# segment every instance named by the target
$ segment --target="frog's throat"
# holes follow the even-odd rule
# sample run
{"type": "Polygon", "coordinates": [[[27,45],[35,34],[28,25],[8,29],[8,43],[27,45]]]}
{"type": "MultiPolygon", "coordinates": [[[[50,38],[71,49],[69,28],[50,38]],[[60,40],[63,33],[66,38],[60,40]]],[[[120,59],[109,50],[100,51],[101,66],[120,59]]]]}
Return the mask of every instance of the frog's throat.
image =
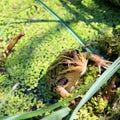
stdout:
{"type": "Polygon", "coordinates": [[[88,59],[87,59],[83,68],[81,73],[79,74],[83,75],[86,71],[88,62],[88,59]]]}

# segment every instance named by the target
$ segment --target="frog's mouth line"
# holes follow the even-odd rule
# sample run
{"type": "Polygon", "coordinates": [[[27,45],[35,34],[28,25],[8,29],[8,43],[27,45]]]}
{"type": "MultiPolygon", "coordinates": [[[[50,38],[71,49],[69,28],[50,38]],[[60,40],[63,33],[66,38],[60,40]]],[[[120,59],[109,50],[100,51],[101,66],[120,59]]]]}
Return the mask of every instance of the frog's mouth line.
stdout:
{"type": "Polygon", "coordinates": [[[88,63],[88,59],[87,59],[83,68],[81,73],[79,74],[82,75],[86,72],[87,65],[88,63]]]}

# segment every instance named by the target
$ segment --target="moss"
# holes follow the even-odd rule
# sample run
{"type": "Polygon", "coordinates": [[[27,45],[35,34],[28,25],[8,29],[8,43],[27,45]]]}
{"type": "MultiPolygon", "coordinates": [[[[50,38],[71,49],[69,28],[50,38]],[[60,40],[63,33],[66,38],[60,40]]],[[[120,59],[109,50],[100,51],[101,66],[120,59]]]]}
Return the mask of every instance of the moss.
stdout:
{"type": "Polygon", "coordinates": [[[116,26],[116,28],[112,30],[112,35],[108,35],[106,34],[105,36],[101,36],[101,35],[94,40],[93,39],[92,46],[96,49],[104,56],[108,59],[112,61],[113,61],[119,57],[120,55],[120,35],[119,31],[120,31],[119,27],[116,26]]]}

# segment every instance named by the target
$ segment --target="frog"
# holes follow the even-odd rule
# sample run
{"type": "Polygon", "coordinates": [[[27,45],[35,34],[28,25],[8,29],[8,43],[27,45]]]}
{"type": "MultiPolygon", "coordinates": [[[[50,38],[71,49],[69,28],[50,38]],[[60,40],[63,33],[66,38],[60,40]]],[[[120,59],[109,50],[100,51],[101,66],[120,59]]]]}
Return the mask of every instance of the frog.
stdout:
{"type": "MultiPolygon", "coordinates": [[[[63,98],[71,97],[73,95],[70,93],[74,87],[75,83],[80,81],[80,77],[85,74],[87,67],[88,61],[90,60],[96,63],[94,64],[97,65],[99,70],[99,73],[101,73],[101,68],[102,66],[107,67],[109,66],[107,65],[112,63],[113,62],[106,60],[105,60],[99,56],[90,52],[80,52],[79,50],[75,49],[67,49],[69,50],[65,50],[59,55],[58,56],[56,60],[52,62],[50,66],[48,67],[46,75],[47,76],[46,78],[49,90],[54,92],[58,94],[63,98]]],[[[75,100],[73,100],[69,102],[72,104],[75,104],[75,100]]]]}

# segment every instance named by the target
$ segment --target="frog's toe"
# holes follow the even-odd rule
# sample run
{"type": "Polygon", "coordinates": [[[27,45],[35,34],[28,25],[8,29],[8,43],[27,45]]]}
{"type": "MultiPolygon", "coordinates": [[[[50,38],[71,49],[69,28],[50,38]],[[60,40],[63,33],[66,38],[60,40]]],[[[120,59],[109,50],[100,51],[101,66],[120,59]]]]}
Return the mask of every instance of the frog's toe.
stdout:
{"type": "Polygon", "coordinates": [[[100,62],[94,63],[98,66],[99,72],[100,74],[101,72],[101,67],[103,66],[108,68],[109,66],[109,64],[113,63],[113,62],[105,60],[101,60],[100,62]]]}
{"type": "Polygon", "coordinates": [[[112,61],[104,60],[106,64],[112,64],[113,62],[112,61]]]}
{"type": "Polygon", "coordinates": [[[63,87],[59,85],[58,87],[57,85],[56,92],[62,96],[60,97],[66,98],[67,97],[71,97],[71,94],[63,87]]]}

